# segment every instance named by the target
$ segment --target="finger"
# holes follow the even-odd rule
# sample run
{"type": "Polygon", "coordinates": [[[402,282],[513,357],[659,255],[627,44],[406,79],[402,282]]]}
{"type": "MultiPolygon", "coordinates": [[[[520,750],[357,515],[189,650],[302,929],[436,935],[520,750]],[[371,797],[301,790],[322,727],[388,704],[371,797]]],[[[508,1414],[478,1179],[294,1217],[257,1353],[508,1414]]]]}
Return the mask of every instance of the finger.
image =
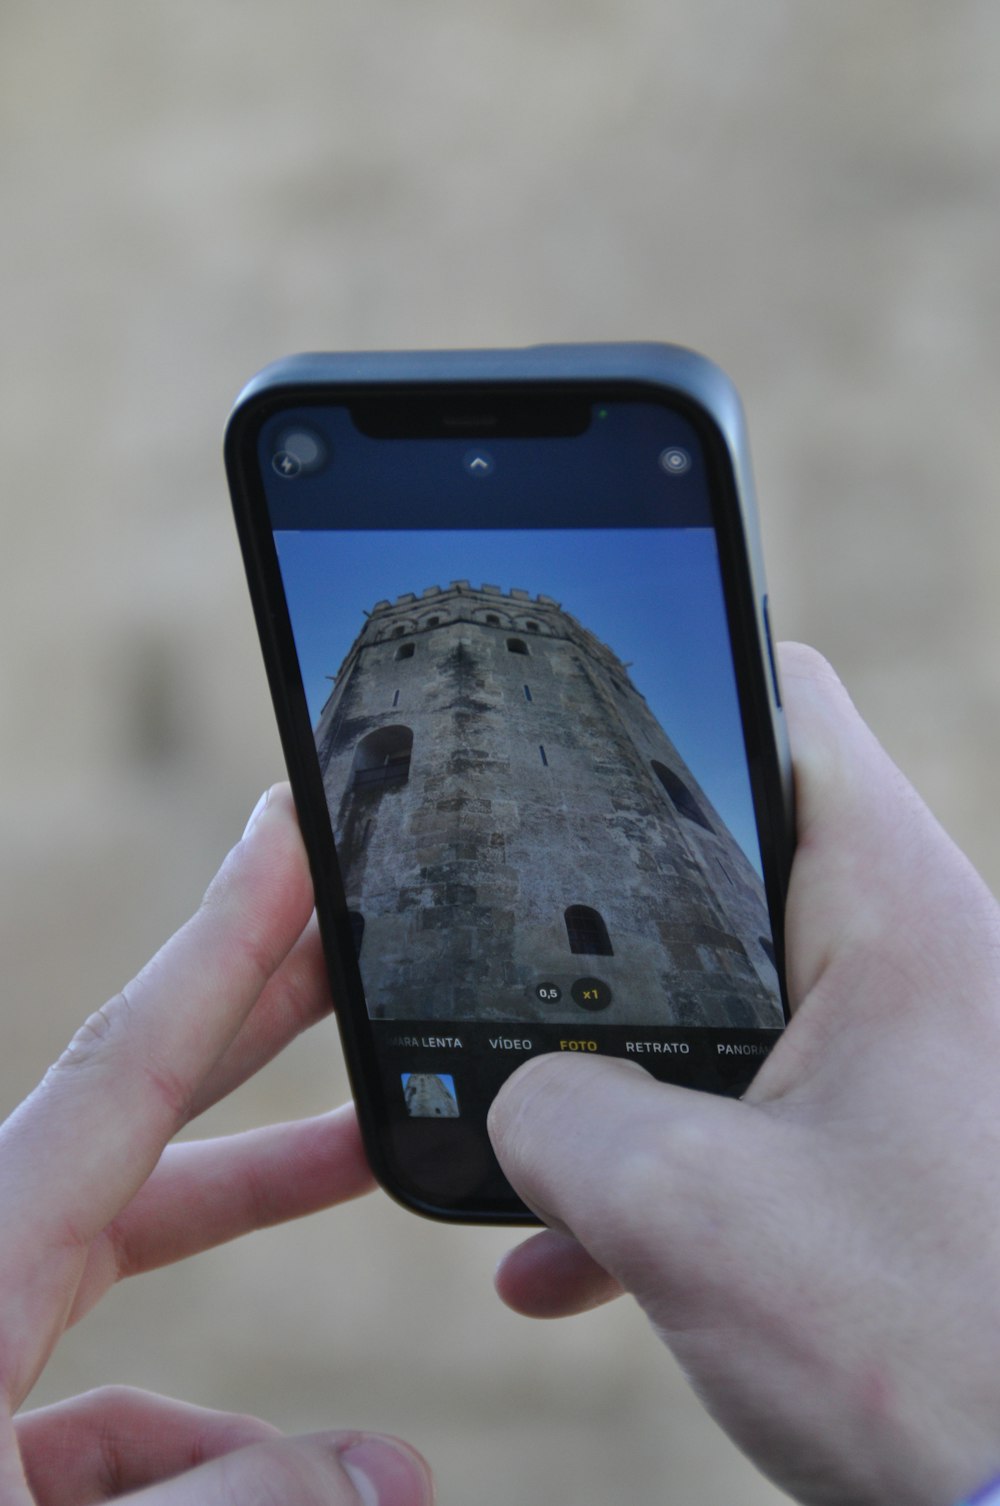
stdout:
{"type": "Polygon", "coordinates": [[[247,1506],[247,1502],[274,1502],[286,1506],[433,1506],[433,1488],[430,1472],[419,1455],[397,1439],[362,1433],[323,1433],[253,1445],[124,1498],[135,1506],[247,1506]]]}
{"type": "Polygon", "coordinates": [[[762,1201],[761,1164],[768,1165],[768,1189],[781,1185],[781,1157],[768,1116],[752,1106],[657,1082],[638,1066],[611,1057],[569,1058],[559,1053],[531,1059],[510,1077],[496,1098],[489,1114],[489,1133],[502,1168],[517,1193],[550,1228],[576,1239],[595,1263],[638,1298],[655,1297],[661,1312],[674,1295],[681,1305],[682,1321],[691,1319],[692,1293],[705,1289],[709,1272],[727,1264],[733,1253],[719,1246],[718,1219],[720,1205],[737,1225],[745,1203],[746,1244],[739,1253],[749,1269],[759,1259],[774,1264],[768,1231],[773,1220],[756,1216],[762,1201]],[[600,1125],[598,1136],[580,1130],[600,1125]]]}
{"type": "Polygon", "coordinates": [[[247,1500],[278,1500],[289,1506],[430,1506],[433,1497],[429,1472],[422,1458],[399,1440],[355,1432],[329,1432],[291,1440],[257,1419],[214,1412],[124,1388],[109,1388],[17,1419],[16,1425],[27,1477],[38,1506],[79,1506],[101,1500],[128,1498],[152,1506],[244,1506],[247,1500]]]}
{"type": "Polygon", "coordinates": [[[48,1407],[21,1414],[13,1421],[26,1477],[36,1506],[78,1506],[141,1487],[257,1442],[281,1435],[274,1426],[250,1417],[207,1410],[167,1398],[124,1387],[109,1387],[48,1407]]]}
{"type": "Polygon", "coordinates": [[[157,955],[121,995],[91,1017],[39,1087],[0,1130],[0,1201],[5,1211],[5,1227],[35,1251],[48,1242],[81,1247],[90,1241],[135,1193],[153,1169],[167,1141],[186,1118],[200,1083],[234,1038],[265,986],[302,932],[312,908],[309,876],[287,788],[276,788],[256,814],[244,838],[230,854],[195,916],[157,955]]]}
{"type": "Polygon", "coordinates": [[[314,914],[296,943],[264,987],[260,997],[233,1040],[209,1071],[192,1098],[188,1118],[194,1118],[233,1091],[275,1057],[299,1034],[330,1014],[334,1007],[316,919],[314,914]]]}
{"type": "Polygon", "coordinates": [[[781,646],[782,681],[795,769],[797,841],[786,910],[785,946],[789,991],[796,1017],[757,1075],[746,1096],[749,1102],[773,1101],[824,1075],[833,1088],[848,1065],[856,1071],[859,1057],[879,1061],[889,1049],[938,1029],[941,999],[948,998],[950,1016],[973,1030],[996,1029],[984,1016],[985,1001],[992,996],[993,958],[1000,943],[997,909],[989,892],[864,724],[830,666],[811,649],[787,643],[781,646]],[[943,913],[953,917],[947,928],[939,924],[943,913]]]}
{"type": "Polygon", "coordinates": [[[353,1104],[299,1123],[277,1125],[219,1139],[168,1146],[150,1179],[91,1247],[68,1321],[77,1322],[116,1280],[177,1261],[252,1231],[319,1211],[369,1192],[376,1186],[365,1156],[353,1104]]]}
{"type": "Polygon", "coordinates": [[[523,1315],[538,1318],[564,1317],[585,1312],[612,1300],[623,1292],[620,1284],[601,1267],[574,1238],[545,1229],[510,1250],[501,1260],[495,1275],[496,1291],[506,1305],[523,1315]]]}
{"type": "MultiPolygon", "coordinates": [[[[582,1257],[568,1254],[576,1243],[565,1233],[544,1235],[512,1252],[498,1272],[498,1291],[516,1309],[541,1315],[575,1310],[577,1302],[599,1301],[611,1279],[597,1257],[588,1272],[587,1262],[601,1246],[589,1244],[588,1209],[595,1220],[596,1234],[615,1221],[603,1216],[626,1167],[626,1181],[651,1169],[650,1146],[663,1144],[658,1186],[646,1189],[659,1204],[683,1193],[685,1149],[692,1149],[693,1127],[706,1117],[689,1095],[659,1089],[648,1076],[621,1075],[620,1064],[609,1061],[582,1073],[546,1062],[515,1075],[494,1104],[489,1125],[502,1166],[522,1197],[550,1224],[581,1237],[588,1246],[582,1257]],[[560,1264],[572,1262],[581,1288],[568,1281],[565,1301],[560,1297],[560,1264]],[[599,1153],[591,1136],[580,1136],[580,1124],[602,1124],[599,1153]]],[[[796,1003],[817,983],[838,947],[849,949],[868,875],[880,849],[899,824],[899,804],[908,812],[915,801],[853,708],[837,677],[820,656],[798,645],[781,646],[782,681],[795,761],[799,840],[793,876],[788,943],[792,995],[796,1003]]],[[[810,1026],[797,1018],[757,1082],[788,1060],[796,1062],[797,1040],[810,1026]]],[[[645,1212],[645,1196],[637,1204],[645,1212]]]]}
{"type": "MultiPolygon", "coordinates": [[[[964,939],[982,959],[990,957],[998,941],[995,906],[981,881],[865,725],[829,664],[803,645],[783,644],[780,650],[782,683],[795,769],[797,844],[789,894],[786,930],[790,992],[796,1004],[808,994],[832,962],[877,950],[881,959],[891,961],[895,952],[912,960],[915,934],[938,937],[941,909],[967,908],[968,926],[964,939]]],[[[958,958],[941,956],[941,966],[951,967],[958,958]]]]}

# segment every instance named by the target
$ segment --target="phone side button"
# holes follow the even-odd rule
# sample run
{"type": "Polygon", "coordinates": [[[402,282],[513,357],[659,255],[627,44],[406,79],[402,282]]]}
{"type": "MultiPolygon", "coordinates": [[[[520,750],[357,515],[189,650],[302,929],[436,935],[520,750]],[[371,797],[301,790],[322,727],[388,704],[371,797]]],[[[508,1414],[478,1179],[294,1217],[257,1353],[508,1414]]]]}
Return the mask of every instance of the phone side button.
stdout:
{"type": "Polygon", "coordinates": [[[776,706],[780,711],[782,703],[769,617],[769,607],[768,598],[766,594],[762,599],[762,612],[765,634],[767,651],[776,706]]]}

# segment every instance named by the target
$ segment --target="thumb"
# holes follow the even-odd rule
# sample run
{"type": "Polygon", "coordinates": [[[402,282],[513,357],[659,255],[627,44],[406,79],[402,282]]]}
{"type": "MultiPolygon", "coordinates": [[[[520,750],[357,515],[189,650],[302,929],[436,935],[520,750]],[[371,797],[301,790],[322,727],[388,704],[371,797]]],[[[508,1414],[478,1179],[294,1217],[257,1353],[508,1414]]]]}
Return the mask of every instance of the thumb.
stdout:
{"type": "Polygon", "coordinates": [[[753,1216],[760,1199],[760,1158],[767,1157],[773,1166],[779,1151],[769,1118],[746,1104],[660,1083],[635,1064],[609,1057],[569,1057],[559,1054],[533,1058],[509,1078],[490,1109],[489,1130],[501,1167],[518,1194],[548,1227],[573,1236],[599,1266],[656,1313],[657,1321],[669,1321],[672,1299],[682,1304],[688,1321],[694,1294],[729,1280],[728,1263],[770,1261],[770,1253],[753,1247],[769,1239],[770,1222],[753,1216]],[[740,1230],[738,1246],[718,1238],[723,1217],[731,1230],[740,1230]]]}
{"type": "Polygon", "coordinates": [[[210,1501],[217,1506],[244,1506],[247,1501],[280,1501],[285,1506],[433,1506],[433,1489],[429,1472],[421,1457],[399,1441],[382,1435],[328,1433],[272,1440],[246,1447],[127,1497],[136,1506],[193,1506],[210,1501]]]}

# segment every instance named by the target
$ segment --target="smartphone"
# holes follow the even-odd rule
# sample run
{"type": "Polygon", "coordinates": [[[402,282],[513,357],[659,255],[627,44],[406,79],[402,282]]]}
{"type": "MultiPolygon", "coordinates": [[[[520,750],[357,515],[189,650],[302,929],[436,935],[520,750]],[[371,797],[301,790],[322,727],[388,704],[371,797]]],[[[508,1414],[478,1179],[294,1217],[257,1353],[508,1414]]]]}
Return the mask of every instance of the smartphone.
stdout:
{"type": "Polygon", "coordinates": [[[674,346],[628,344],[480,351],[296,356],[266,368],[241,393],[227,427],[226,461],[245,566],[292,787],[311,864],[319,919],[348,1067],[371,1165],[385,1188],[410,1208],[451,1221],[532,1221],[501,1173],[484,1128],[488,1106],[509,1074],[537,1052],[606,1053],[637,1061],[661,1080],[739,1096],[786,1023],[781,924],[793,837],[789,764],[740,404],[730,381],[705,358],[674,346]]]}

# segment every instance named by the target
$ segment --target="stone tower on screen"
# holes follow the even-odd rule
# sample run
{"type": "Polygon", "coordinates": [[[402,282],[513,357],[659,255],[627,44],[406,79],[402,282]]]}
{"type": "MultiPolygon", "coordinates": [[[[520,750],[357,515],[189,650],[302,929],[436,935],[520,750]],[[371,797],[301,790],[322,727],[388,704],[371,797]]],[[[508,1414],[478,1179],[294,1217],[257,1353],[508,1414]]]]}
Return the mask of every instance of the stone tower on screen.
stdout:
{"type": "Polygon", "coordinates": [[[314,732],[372,1017],[385,1019],[770,1026],[783,1022],[763,885],[613,652],[549,597],[461,581],[376,603],[338,672],[314,732]]]}

